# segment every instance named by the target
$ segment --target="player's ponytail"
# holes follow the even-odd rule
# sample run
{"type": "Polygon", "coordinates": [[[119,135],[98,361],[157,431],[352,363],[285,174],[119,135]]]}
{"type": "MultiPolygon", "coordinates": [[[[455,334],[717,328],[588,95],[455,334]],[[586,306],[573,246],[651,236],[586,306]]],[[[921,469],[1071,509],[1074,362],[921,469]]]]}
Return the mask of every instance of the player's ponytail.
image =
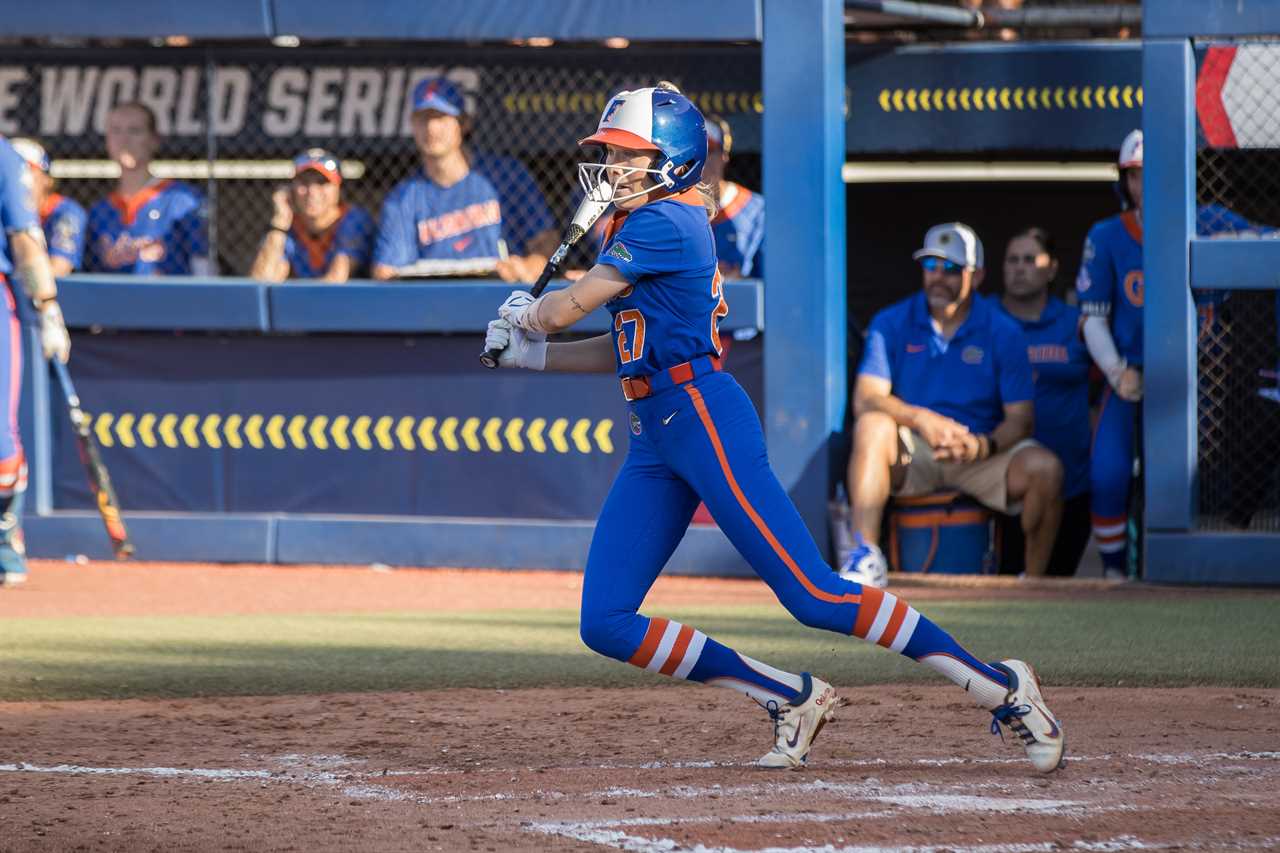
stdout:
{"type": "Polygon", "coordinates": [[[696,186],[709,220],[715,219],[719,211],[719,207],[716,190],[709,184],[705,182],[699,182],[696,186]]]}

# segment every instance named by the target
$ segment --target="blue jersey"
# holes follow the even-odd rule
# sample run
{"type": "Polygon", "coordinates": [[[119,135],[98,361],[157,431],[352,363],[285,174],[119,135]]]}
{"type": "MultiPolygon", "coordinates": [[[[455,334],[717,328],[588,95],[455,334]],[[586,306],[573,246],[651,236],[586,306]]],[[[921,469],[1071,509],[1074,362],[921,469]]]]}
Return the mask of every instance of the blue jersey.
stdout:
{"type": "Polygon", "coordinates": [[[500,257],[499,240],[514,254],[527,254],[527,244],[533,236],[552,227],[551,214],[527,171],[511,158],[475,157],[468,175],[450,187],[440,187],[421,170],[395,187],[384,201],[373,262],[400,268],[422,260],[456,260],[500,257]]]}
{"type": "Polygon", "coordinates": [[[14,267],[9,247],[8,233],[38,228],[39,222],[32,192],[34,182],[33,175],[27,162],[4,137],[0,136],[0,274],[11,273],[14,267]]]}
{"type": "Polygon", "coordinates": [[[976,434],[990,433],[1004,418],[1004,405],[1034,401],[1035,393],[1033,376],[1022,328],[988,298],[974,294],[969,315],[948,341],[935,332],[923,290],[877,313],[872,320],[859,373],[890,380],[892,393],[910,405],[923,407],[955,420],[976,434]]]}
{"type": "Polygon", "coordinates": [[[1063,497],[1072,498],[1089,490],[1091,434],[1088,404],[1088,377],[1091,361],[1080,333],[1082,318],[1080,310],[1051,296],[1039,319],[1031,322],[1009,315],[1024,330],[1035,383],[1035,424],[1034,437],[1057,455],[1064,466],[1063,497]]]}
{"type": "Polygon", "coordinates": [[[721,269],[725,274],[745,278],[762,276],[763,271],[764,213],[764,198],[735,183],[726,182],[721,194],[723,206],[712,222],[717,254],[721,269]]]}
{"type": "Polygon", "coordinates": [[[39,213],[50,257],[62,257],[69,262],[73,271],[80,268],[83,256],[87,218],[87,214],[83,207],[73,200],[56,193],[50,193],[45,200],[39,213]]]}
{"type": "MultiPolygon", "coordinates": [[[[1086,240],[1076,286],[1081,308],[1086,316],[1110,317],[1110,324],[1117,351],[1129,364],[1140,367],[1143,363],[1143,340],[1142,309],[1144,298],[1143,261],[1142,252],[1143,228],[1136,214],[1131,210],[1097,222],[1090,230],[1086,240]]],[[[1202,237],[1256,230],[1255,226],[1225,207],[1214,204],[1197,207],[1196,233],[1202,237]]],[[[1213,322],[1215,310],[1230,294],[1226,290],[1193,290],[1202,332],[1213,322]]]]}
{"type": "Polygon", "coordinates": [[[613,318],[612,331],[620,377],[648,376],[703,355],[720,355],[718,321],[728,313],[716,263],[714,242],[703,203],[696,189],[650,203],[628,213],[615,214],[597,263],[615,267],[631,284],[606,305],[613,318]]]}
{"type": "Polygon", "coordinates": [[[191,186],[178,181],[164,180],[152,183],[128,198],[115,193],[93,205],[89,212],[86,240],[85,269],[89,271],[146,275],[189,275],[192,271],[192,259],[208,255],[205,203],[203,196],[191,186]]]}
{"type": "Polygon", "coordinates": [[[313,235],[307,232],[300,219],[295,218],[292,228],[285,238],[284,257],[289,265],[291,278],[320,278],[326,273],[337,255],[345,255],[351,259],[352,278],[364,273],[370,259],[376,228],[370,213],[359,207],[349,207],[344,205],[338,219],[320,234],[313,235]]]}
{"type": "Polygon", "coordinates": [[[1133,210],[1098,221],[1088,232],[1083,251],[1082,264],[1076,279],[1076,286],[1081,310],[1085,316],[1098,316],[1108,318],[1118,354],[1131,365],[1141,366],[1143,362],[1142,306],[1143,289],[1142,226],[1133,210]]]}

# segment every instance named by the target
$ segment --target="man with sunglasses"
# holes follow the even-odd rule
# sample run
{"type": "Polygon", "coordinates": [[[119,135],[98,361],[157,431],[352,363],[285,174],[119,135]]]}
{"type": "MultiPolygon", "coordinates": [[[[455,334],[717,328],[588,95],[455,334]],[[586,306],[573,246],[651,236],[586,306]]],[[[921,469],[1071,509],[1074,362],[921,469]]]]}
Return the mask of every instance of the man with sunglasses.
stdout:
{"type": "Polygon", "coordinates": [[[341,198],[341,164],[336,156],[320,148],[311,148],[294,159],[294,177],[289,185],[276,190],[272,198],[274,208],[269,230],[262,240],[250,274],[258,280],[278,283],[290,278],[316,280],[329,283],[341,283],[366,274],[376,230],[372,217],[362,208],[345,204],[341,198]]]}
{"type": "Polygon", "coordinates": [[[923,247],[912,255],[922,267],[922,291],[879,312],[872,320],[854,392],[855,432],[848,482],[856,546],[840,570],[852,579],[884,586],[888,564],[878,546],[884,507],[891,495],[920,496],[945,488],[966,493],[995,511],[1019,516],[1026,539],[1026,568],[1028,575],[1044,575],[1061,516],[1062,467],[1055,455],[1031,439],[1034,423],[1034,383],[1024,335],[1017,323],[977,291],[984,277],[983,245],[973,230],[963,223],[948,223],[929,228],[923,247]]]}

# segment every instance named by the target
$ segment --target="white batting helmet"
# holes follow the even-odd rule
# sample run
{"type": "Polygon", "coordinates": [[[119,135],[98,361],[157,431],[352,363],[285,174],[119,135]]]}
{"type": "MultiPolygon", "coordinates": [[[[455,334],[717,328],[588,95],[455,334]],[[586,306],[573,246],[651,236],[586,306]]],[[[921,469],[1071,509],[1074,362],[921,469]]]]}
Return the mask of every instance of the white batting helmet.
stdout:
{"type": "Polygon", "coordinates": [[[1126,136],[1120,148],[1118,159],[1118,168],[1123,169],[1143,166],[1143,130],[1135,129],[1126,136]]]}
{"type": "Polygon", "coordinates": [[[9,140],[14,149],[32,166],[48,174],[51,166],[50,159],[44,148],[35,140],[27,138],[13,138],[9,140]]]}

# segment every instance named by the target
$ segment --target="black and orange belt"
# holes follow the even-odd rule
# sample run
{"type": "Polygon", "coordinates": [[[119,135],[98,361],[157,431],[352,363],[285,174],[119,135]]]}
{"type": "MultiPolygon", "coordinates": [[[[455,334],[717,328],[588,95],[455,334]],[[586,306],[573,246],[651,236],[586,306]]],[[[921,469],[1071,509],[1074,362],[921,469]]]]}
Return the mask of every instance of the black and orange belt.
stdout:
{"type": "Polygon", "coordinates": [[[721,358],[713,356],[702,356],[648,376],[638,377],[625,377],[620,380],[625,400],[632,401],[643,399],[668,389],[692,381],[694,378],[722,370],[721,358]]]}

